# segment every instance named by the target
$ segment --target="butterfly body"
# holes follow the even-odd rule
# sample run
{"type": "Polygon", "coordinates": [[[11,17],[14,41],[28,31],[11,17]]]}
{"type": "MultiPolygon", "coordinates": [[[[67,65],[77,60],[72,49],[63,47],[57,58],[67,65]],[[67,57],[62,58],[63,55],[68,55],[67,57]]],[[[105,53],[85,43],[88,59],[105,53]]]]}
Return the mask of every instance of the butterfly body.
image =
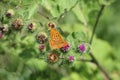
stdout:
{"type": "Polygon", "coordinates": [[[59,32],[57,32],[55,28],[51,28],[50,31],[50,39],[49,43],[52,48],[54,49],[58,49],[63,47],[67,45],[67,42],[64,40],[63,39],[59,32]]]}

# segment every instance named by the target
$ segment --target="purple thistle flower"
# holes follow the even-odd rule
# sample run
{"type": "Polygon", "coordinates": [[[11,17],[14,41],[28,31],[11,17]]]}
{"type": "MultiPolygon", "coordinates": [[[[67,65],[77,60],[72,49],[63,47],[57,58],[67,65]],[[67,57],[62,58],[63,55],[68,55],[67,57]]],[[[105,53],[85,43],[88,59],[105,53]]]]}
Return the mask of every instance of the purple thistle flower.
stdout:
{"type": "Polygon", "coordinates": [[[42,51],[45,47],[44,43],[43,45],[42,43],[39,47],[39,50],[42,51]]]}
{"type": "Polygon", "coordinates": [[[81,44],[78,46],[78,50],[83,53],[84,51],[85,53],[86,48],[85,44],[81,44]]]}
{"type": "Polygon", "coordinates": [[[69,61],[74,61],[74,56],[70,55],[68,58],[69,61]]]}
{"type": "Polygon", "coordinates": [[[68,43],[67,45],[61,48],[61,51],[65,52],[69,51],[70,47],[70,45],[68,43]]]}

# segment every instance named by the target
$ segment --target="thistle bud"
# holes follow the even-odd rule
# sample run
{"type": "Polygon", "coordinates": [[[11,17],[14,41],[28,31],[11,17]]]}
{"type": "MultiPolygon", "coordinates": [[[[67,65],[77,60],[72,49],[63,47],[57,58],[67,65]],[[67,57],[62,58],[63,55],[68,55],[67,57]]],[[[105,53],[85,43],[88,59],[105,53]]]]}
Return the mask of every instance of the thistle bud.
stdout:
{"type": "Polygon", "coordinates": [[[45,47],[44,43],[43,45],[42,43],[39,47],[39,50],[42,51],[45,47]]]}
{"type": "Polygon", "coordinates": [[[54,53],[52,53],[48,56],[48,60],[53,63],[57,62],[58,60],[58,55],[54,53]]]}
{"type": "Polygon", "coordinates": [[[34,23],[30,23],[27,28],[28,28],[28,30],[33,32],[35,30],[36,26],[36,24],[34,23]]]}
{"type": "Polygon", "coordinates": [[[9,9],[6,13],[6,17],[9,18],[11,18],[14,14],[14,10],[13,9],[9,9]]]}
{"type": "Polygon", "coordinates": [[[13,21],[12,26],[16,29],[20,29],[23,25],[23,21],[21,19],[17,19],[13,21]]]}
{"type": "Polygon", "coordinates": [[[54,22],[49,22],[48,25],[49,28],[55,28],[55,26],[56,26],[54,22]]]}
{"type": "Polygon", "coordinates": [[[37,41],[42,44],[46,42],[47,40],[47,35],[44,33],[39,33],[37,36],[37,41]]]}
{"type": "Polygon", "coordinates": [[[0,31],[5,32],[9,31],[8,30],[8,25],[6,24],[2,24],[4,25],[0,26],[0,31]]]}

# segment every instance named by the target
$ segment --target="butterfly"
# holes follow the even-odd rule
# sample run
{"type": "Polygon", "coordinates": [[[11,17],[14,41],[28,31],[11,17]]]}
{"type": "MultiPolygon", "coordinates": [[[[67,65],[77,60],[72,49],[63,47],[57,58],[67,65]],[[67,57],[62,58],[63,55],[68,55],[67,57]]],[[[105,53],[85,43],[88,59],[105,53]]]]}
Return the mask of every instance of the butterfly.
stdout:
{"type": "Polygon", "coordinates": [[[68,43],[64,40],[60,34],[55,28],[51,28],[50,31],[50,42],[49,40],[50,47],[52,47],[54,49],[58,49],[63,47],[67,45],[68,43]]]}

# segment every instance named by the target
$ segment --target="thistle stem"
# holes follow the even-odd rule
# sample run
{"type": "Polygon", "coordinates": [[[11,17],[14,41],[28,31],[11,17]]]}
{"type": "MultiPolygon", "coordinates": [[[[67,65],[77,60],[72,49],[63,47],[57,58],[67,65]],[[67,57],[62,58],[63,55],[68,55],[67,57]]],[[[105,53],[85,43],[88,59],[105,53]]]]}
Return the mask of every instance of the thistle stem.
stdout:
{"type": "MultiPolygon", "coordinates": [[[[96,65],[102,73],[105,79],[106,80],[110,80],[110,77],[106,71],[100,64],[97,60],[92,53],[91,51],[89,54],[92,59],[91,63],[92,61],[95,65],[96,63],[96,65]]],[[[95,32],[97,28],[97,25],[99,21],[100,17],[101,16],[103,11],[105,7],[105,5],[102,5],[100,10],[97,16],[96,21],[93,27],[92,35],[90,39],[90,42],[89,42],[91,46],[94,36],[95,32]]]]}

